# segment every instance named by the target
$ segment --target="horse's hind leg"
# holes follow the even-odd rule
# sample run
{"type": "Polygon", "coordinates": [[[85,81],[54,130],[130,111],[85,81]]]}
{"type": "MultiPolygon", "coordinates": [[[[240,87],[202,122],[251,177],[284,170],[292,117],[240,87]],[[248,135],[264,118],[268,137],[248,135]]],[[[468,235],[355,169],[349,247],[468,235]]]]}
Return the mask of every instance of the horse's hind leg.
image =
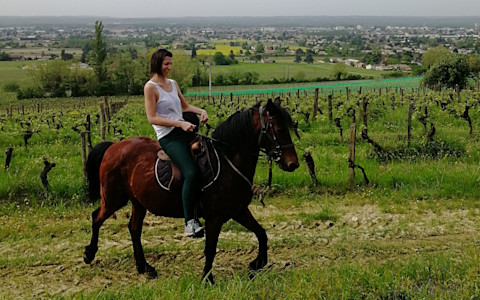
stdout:
{"type": "Polygon", "coordinates": [[[96,253],[98,250],[98,244],[99,230],[102,225],[110,216],[127,203],[127,201],[120,203],[116,206],[109,206],[105,205],[105,201],[102,200],[99,208],[95,210],[92,214],[92,232],[91,241],[89,245],[85,247],[84,258],[84,262],[88,264],[95,258],[96,253]]]}
{"type": "Polygon", "coordinates": [[[207,278],[210,283],[214,285],[213,276],[211,272],[213,264],[214,259],[216,254],[216,249],[221,228],[224,222],[218,218],[212,219],[209,218],[205,220],[206,239],[205,244],[205,251],[204,249],[205,257],[205,264],[202,278],[207,278]]]}
{"type": "Polygon", "coordinates": [[[142,231],[143,223],[146,213],[146,209],[141,205],[137,202],[132,202],[132,213],[128,227],[131,235],[133,246],[134,254],[136,262],[136,268],[140,274],[146,273],[150,278],[156,278],[157,274],[156,270],[146,262],[143,249],[141,242],[141,235],[142,231]]]}
{"type": "Polygon", "coordinates": [[[259,270],[263,268],[267,263],[268,258],[267,257],[267,243],[268,239],[266,233],[264,229],[256,220],[253,216],[248,208],[245,208],[240,214],[233,218],[236,221],[242,225],[246,228],[252,231],[256,236],[259,242],[259,249],[257,258],[249,264],[249,269],[254,272],[259,270]]]}

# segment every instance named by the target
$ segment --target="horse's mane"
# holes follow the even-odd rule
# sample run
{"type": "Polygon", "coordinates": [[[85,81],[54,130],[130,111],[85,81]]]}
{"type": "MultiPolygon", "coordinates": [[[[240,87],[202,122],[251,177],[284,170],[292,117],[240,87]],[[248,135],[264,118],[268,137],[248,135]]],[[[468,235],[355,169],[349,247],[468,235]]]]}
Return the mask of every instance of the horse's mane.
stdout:
{"type": "MultiPolygon", "coordinates": [[[[260,102],[248,109],[236,112],[227,118],[227,120],[220,124],[215,130],[212,135],[213,138],[221,141],[231,146],[231,148],[237,148],[246,145],[246,142],[253,138],[253,111],[260,107],[260,102]]],[[[292,129],[293,123],[292,119],[287,110],[274,102],[268,103],[272,115],[278,116],[285,121],[288,127],[292,129]]]]}
{"type": "Polygon", "coordinates": [[[212,135],[213,138],[221,141],[227,144],[233,148],[238,147],[245,144],[245,142],[252,138],[253,134],[253,122],[252,118],[254,109],[258,108],[260,105],[259,103],[254,106],[248,109],[236,112],[230,116],[216,128],[212,135]]]}

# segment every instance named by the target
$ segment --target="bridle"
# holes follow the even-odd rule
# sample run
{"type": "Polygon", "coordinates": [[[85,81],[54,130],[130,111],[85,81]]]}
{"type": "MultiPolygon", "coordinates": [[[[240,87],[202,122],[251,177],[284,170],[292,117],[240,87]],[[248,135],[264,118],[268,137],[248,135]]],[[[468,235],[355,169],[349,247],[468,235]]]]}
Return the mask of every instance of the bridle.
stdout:
{"type": "MultiPolygon", "coordinates": [[[[269,114],[268,110],[266,110],[267,118],[267,122],[266,124],[263,115],[263,106],[259,106],[259,115],[261,124],[261,128],[257,144],[261,152],[266,153],[269,164],[269,179],[268,186],[272,185],[271,184],[272,172],[272,161],[278,162],[281,158],[283,152],[282,150],[293,148],[295,147],[293,143],[284,145],[280,145],[273,129],[273,126],[271,122],[275,117],[269,114]],[[268,139],[274,146],[269,150],[261,146],[265,139],[268,139]]],[[[223,156],[232,169],[247,182],[253,191],[254,186],[252,182],[238,169],[228,157],[224,154],[223,156]]],[[[232,146],[224,142],[211,137],[203,136],[215,142],[220,143],[227,146],[232,146]]]]}
{"type": "Polygon", "coordinates": [[[273,161],[278,162],[281,158],[283,152],[282,150],[294,148],[293,144],[280,145],[277,138],[275,133],[271,122],[274,116],[270,116],[268,110],[266,110],[267,120],[266,124],[263,115],[263,106],[259,106],[259,114],[260,118],[261,126],[260,134],[258,140],[258,146],[262,152],[266,154],[269,161],[273,161]],[[269,151],[264,147],[260,146],[266,138],[273,146],[269,151]]]}

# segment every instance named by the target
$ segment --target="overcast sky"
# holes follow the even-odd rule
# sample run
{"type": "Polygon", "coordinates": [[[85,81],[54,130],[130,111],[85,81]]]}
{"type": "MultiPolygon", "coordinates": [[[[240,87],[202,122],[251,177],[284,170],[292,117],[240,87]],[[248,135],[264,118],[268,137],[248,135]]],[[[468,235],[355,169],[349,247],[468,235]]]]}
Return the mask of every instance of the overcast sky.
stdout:
{"type": "Polygon", "coordinates": [[[153,0],[6,0],[0,0],[0,16],[93,16],[130,18],[153,17],[220,16],[320,16],[324,15],[339,16],[349,16],[353,15],[366,16],[480,16],[480,0],[239,0],[235,1],[221,0],[171,0],[167,1],[153,0]]]}

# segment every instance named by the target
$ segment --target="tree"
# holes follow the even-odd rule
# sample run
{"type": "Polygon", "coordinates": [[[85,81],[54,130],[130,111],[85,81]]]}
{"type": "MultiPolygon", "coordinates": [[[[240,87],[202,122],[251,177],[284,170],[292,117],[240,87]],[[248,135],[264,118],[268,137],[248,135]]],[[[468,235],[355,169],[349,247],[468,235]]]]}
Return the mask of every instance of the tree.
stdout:
{"type": "Polygon", "coordinates": [[[65,97],[66,93],[65,93],[68,86],[70,71],[69,65],[65,62],[61,60],[51,60],[53,61],[48,61],[44,64],[37,65],[37,70],[33,71],[31,74],[33,81],[42,92],[47,95],[57,97],[65,97]]]}
{"type": "Polygon", "coordinates": [[[344,77],[345,76],[348,74],[346,65],[343,63],[336,63],[332,71],[332,76],[333,74],[334,79],[339,80],[337,81],[341,80],[342,76],[344,77]]]}
{"type": "Polygon", "coordinates": [[[178,84],[183,93],[185,92],[189,86],[191,86],[193,75],[194,77],[194,66],[191,62],[191,60],[189,56],[185,54],[182,50],[173,52],[172,63],[174,67],[170,70],[169,77],[175,80],[178,84]]]}
{"type": "Polygon", "coordinates": [[[0,61],[10,61],[11,59],[10,55],[7,53],[3,51],[0,54],[0,61]]]}
{"type": "Polygon", "coordinates": [[[226,65],[226,60],[224,54],[220,52],[216,52],[213,57],[213,60],[216,65],[226,65]]]}
{"type": "Polygon", "coordinates": [[[422,64],[426,67],[428,68],[445,59],[446,58],[451,57],[452,55],[449,50],[442,46],[436,46],[438,47],[431,48],[424,53],[422,57],[422,64]]]}
{"type": "Polygon", "coordinates": [[[91,50],[91,46],[90,43],[86,43],[82,46],[82,50],[81,61],[82,63],[86,63],[87,61],[87,59],[91,50]]]}
{"type": "Polygon", "coordinates": [[[98,86],[97,93],[100,95],[109,94],[111,93],[109,85],[107,81],[107,68],[106,63],[107,55],[106,44],[103,40],[103,25],[101,21],[95,21],[95,39],[93,40],[93,44],[90,61],[93,67],[96,76],[98,81],[98,86]]]}
{"type": "Polygon", "coordinates": [[[302,60],[302,58],[300,54],[296,54],[295,57],[294,62],[296,63],[300,63],[302,60]]]}
{"type": "Polygon", "coordinates": [[[256,62],[260,61],[262,57],[261,56],[260,54],[254,54],[256,55],[252,55],[251,54],[250,59],[256,62]]]}
{"type": "Polygon", "coordinates": [[[115,67],[113,73],[113,80],[115,83],[116,89],[115,87],[116,93],[127,94],[133,90],[135,74],[135,67],[134,62],[131,56],[130,52],[122,51],[117,53],[115,57],[114,64],[115,67]]]}
{"type": "Polygon", "coordinates": [[[193,46],[191,54],[191,57],[192,59],[196,57],[197,56],[197,52],[194,44],[193,46]]]}
{"type": "Polygon", "coordinates": [[[431,87],[436,87],[439,83],[442,87],[455,88],[457,84],[461,89],[465,88],[468,81],[468,77],[472,75],[472,71],[470,68],[469,62],[466,56],[456,54],[458,55],[450,55],[445,57],[440,61],[433,65],[426,73],[423,79],[424,85],[431,87]]]}
{"type": "Polygon", "coordinates": [[[295,54],[298,55],[304,55],[305,53],[302,48],[298,48],[295,50],[295,54]]]}
{"type": "Polygon", "coordinates": [[[256,46],[255,51],[256,53],[261,54],[259,53],[264,53],[265,51],[264,45],[262,43],[258,43],[256,46]]]}
{"type": "Polygon", "coordinates": [[[379,64],[382,60],[382,55],[380,51],[376,50],[373,51],[365,56],[363,60],[368,64],[379,64]]]}
{"type": "Polygon", "coordinates": [[[307,54],[304,60],[304,62],[308,63],[306,64],[311,64],[315,61],[314,60],[311,54],[309,54],[311,53],[307,54]]]}

